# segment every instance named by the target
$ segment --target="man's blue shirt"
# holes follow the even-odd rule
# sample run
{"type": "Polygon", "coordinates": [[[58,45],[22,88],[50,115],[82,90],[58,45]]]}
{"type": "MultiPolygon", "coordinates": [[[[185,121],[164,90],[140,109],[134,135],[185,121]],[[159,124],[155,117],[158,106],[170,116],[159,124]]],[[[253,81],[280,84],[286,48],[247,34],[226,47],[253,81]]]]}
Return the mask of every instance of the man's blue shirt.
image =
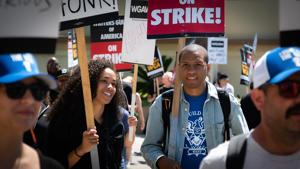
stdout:
{"type": "Polygon", "coordinates": [[[188,95],[184,93],[185,97],[185,98],[189,103],[190,106],[189,111],[188,120],[188,124],[186,127],[185,137],[181,165],[182,169],[198,169],[200,164],[202,160],[207,154],[207,148],[205,135],[205,131],[203,117],[203,106],[205,101],[207,97],[207,90],[205,90],[205,92],[201,95],[197,97],[193,97],[188,95]]]}

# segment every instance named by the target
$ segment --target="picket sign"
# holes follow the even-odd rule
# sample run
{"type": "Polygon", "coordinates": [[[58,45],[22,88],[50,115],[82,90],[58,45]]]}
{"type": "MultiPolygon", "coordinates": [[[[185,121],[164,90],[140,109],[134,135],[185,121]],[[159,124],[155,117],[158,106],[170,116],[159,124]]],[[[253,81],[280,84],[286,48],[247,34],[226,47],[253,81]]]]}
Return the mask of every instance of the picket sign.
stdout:
{"type": "MultiPolygon", "coordinates": [[[[123,62],[130,63],[134,64],[134,71],[132,96],[131,105],[131,115],[134,116],[134,110],[136,98],[136,88],[138,69],[138,64],[144,64],[149,65],[153,64],[153,61],[155,49],[155,40],[148,40],[146,37],[147,29],[146,31],[147,21],[147,17],[137,19],[134,17],[130,17],[131,13],[131,5],[134,0],[126,0],[125,5],[124,27],[123,29],[122,52],[122,56],[121,61],[123,62]]],[[[133,127],[129,127],[129,141],[131,142],[133,139],[133,127]]],[[[133,2],[139,2],[138,0],[133,2]]],[[[146,4],[142,4],[143,7],[146,4]]]]}
{"type": "MultiPolygon", "coordinates": [[[[176,58],[176,72],[174,82],[174,87],[173,100],[171,116],[170,125],[170,134],[168,152],[168,157],[174,160],[175,160],[176,144],[177,131],[178,117],[179,105],[180,97],[181,79],[179,72],[179,54],[176,58]]],[[[185,45],[185,43],[186,39],[184,38],[178,38],[178,46],[177,51],[178,49],[178,55],[180,51],[185,45]]]]}
{"type": "MultiPolygon", "coordinates": [[[[80,28],[76,28],[77,39],[78,47],[78,54],[80,65],[80,69],[82,81],[82,87],[84,99],[85,109],[86,121],[87,125],[87,129],[90,129],[95,126],[94,119],[94,113],[93,109],[91,93],[90,84],[90,80],[89,76],[87,59],[86,46],[85,36],[84,31],[84,27],[78,27],[80,28]]],[[[94,146],[90,152],[91,156],[92,169],[100,169],[97,146],[94,146]]]]}
{"type": "MultiPolygon", "coordinates": [[[[134,116],[135,109],[136,95],[137,78],[138,72],[138,64],[134,64],[134,71],[132,91],[131,107],[131,116],[134,116]]],[[[133,128],[134,127],[130,126],[129,131],[129,141],[132,142],[133,140],[133,128]]]]}

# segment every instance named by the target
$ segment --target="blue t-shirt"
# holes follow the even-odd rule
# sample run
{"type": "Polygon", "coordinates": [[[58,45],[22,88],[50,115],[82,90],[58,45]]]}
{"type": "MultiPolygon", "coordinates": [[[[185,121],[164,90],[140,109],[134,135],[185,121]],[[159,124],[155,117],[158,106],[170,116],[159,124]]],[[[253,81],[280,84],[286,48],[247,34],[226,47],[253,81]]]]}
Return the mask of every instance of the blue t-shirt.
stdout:
{"type": "Polygon", "coordinates": [[[185,93],[185,98],[189,103],[190,106],[188,120],[188,124],[186,127],[184,146],[182,157],[181,164],[182,169],[198,169],[202,160],[207,154],[207,146],[206,142],[204,125],[203,116],[203,106],[207,96],[207,88],[204,93],[201,95],[197,97],[192,97],[186,94],[185,93]]]}
{"type": "Polygon", "coordinates": [[[128,111],[126,109],[122,108],[120,109],[121,115],[121,120],[123,124],[124,128],[124,135],[126,135],[127,134],[129,129],[128,118],[130,115],[128,111]]]}
{"type": "MultiPolygon", "coordinates": [[[[130,116],[129,112],[125,109],[121,107],[120,106],[121,118],[120,120],[122,121],[124,128],[124,136],[128,133],[129,129],[128,118],[130,116]]],[[[127,164],[126,157],[126,148],[125,145],[122,151],[122,157],[121,162],[120,169],[126,169],[126,162],[127,164]]]]}

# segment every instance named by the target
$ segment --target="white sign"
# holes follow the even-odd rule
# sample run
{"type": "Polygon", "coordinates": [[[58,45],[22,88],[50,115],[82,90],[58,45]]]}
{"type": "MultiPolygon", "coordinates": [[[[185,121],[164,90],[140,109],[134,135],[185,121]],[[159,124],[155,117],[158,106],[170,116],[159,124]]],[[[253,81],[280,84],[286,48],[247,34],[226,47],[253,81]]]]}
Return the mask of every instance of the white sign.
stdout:
{"type": "Polygon", "coordinates": [[[0,38],[42,38],[40,37],[46,38],[50,38],[57,39],[59,32],[59,22],[60,0],[42,0],[36,1],[30,0],[24,1],[16,0],[12,1],[6,0],[4,1],[0,1],[0,19],[1,25],[0,38]]]}
{"type": "Polygon", "coordinates": [[[123,31],[122,52],[122,61],[124,62],[135,63],[140,64],[153,65],[154,54],[155,46],[155,40],[148,40],[147,37],[147,20],[135,19],[129,17],[130,13],[130,8],[131,0],[126,0],[125,9],[124,27],[123,31]]]}
{"type": "Polygon", "coordinates": [[[209,64],[227,64],[227,42],[228,42],[227,38],[208,38],[208,52],[209,64]]]}
{"type": "MultiPolygon", "coordinates": [[[[60,20],[62,23],[62,27],[64,27],[60,29],[65,29],[75,27],[87,25],[97,22],[97,16],[100,15],[116,12],[117,15],[118,9],[117,0],[61,0],[61,8],[60,16],[61,14],[60,20]]],[[[110,17],[108,16],[104,16],[108,18],[110,17]]]]}

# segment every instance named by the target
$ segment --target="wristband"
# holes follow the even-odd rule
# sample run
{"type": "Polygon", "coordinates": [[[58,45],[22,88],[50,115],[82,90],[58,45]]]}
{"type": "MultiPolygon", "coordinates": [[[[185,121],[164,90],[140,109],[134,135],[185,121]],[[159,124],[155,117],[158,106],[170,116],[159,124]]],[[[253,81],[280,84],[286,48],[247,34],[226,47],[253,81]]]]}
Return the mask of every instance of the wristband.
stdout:
{"type": "Polygon", "coordinates": [[[84,155],[79,155],[77,152],[77,148],[74,149],[74,154],[78,157],[80,158],[84,155]]]}

